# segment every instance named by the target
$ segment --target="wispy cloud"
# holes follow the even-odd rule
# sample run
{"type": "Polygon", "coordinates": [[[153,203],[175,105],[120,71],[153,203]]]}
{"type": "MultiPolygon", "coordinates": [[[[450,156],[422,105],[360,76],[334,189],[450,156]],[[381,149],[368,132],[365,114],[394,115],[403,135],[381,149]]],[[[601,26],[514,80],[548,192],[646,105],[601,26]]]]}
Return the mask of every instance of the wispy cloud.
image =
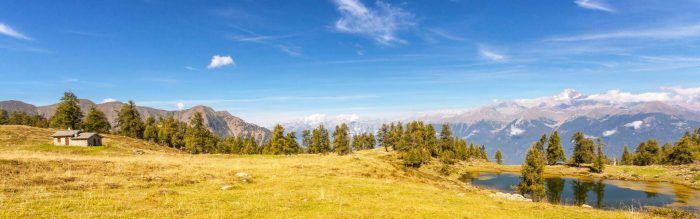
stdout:
{"type": "Polygon", "coordinates": [[[18,39],[31,41],[32,39],[24,34],[21,33],[15,30],[11,27],[10,26],[3,23],[0,23],[0,34],[4,35],[18,39]]]}
{"type": "Polygon", "coordinates": [[[139,101],[140,104],[151,105],[159,105],[166,104],[171,105],[180,103],[189,105],[206,104],[234,103],[268,102],[277,102],[300,101],[345,101],[367,99],[373,98],[377,98],[380,96],[370,95],[339,95],[337,96],[280,96],[266,97],[252,98],[230,99],[194,99],[188,100],[156,101],[139,101]]]}
{"type": "Polygon", "coordinates": [[[700,24],[689,25],[657,28],[641,29],[633,29],[602,33],[578,35],[561,37],[552,38],[551,41],[584,41],[595,40],[618,39],[638,38],[655,39],[678,39],[696,37],[700,37],[700,24]]]}
{"type": "Polygon", "coordinates": [[[255,43],[267,45],[278,49],[282,52],[291,56],[297,57],[304,56],[301,52],[301,48],[287,43],[281,42],[282,40],[290,38],[297,37],[297,34],[277,35],[260,35],[252,31],[235,26],[233,27],[237,29],[246,34],[231,34],[227,37],[232,40],[240,42],[249,43],[255,43]]]}
{"type": "Polygon", "coordinates": [[[605,3],[599,0],[575,0],[575,4],[579,5],[578,6],[586,9],[604,11],[614,13],[617,11],[605,3]]]}
{"type": "Polygon", "coordinates": [[[462,42],[467,40],[462,37],[458,36],[443,30],[437,29],[428,29],[428,31],[434,35],[438,36],[442,38],[454,41],[457,41],[462,42]]]}
{"type": "Polygon", "coordinates": [[[484,50],[483,48],[479,50],[479,54],[483,57],[490,60],[494,61],[499,62],[505,61],[507,57],[505,55],[497,53],[496,52],[485,49],[484,50]]]}
{"type": "Polygon", "coordinates": [[[390,4],[380,1],[376,1],[376,8],[369,8],[361,2],[357,0],[334,0],[342,17],[336,21],[335,26],[336,31],[364,36],[370,38],[378,43],[386,45],[391,45],[397,43],[405,43],[405,41],[397,36],[397,32],[412,26],[415,24],[413,14],[401,8],[392,6],[390,4]]]}
{"type": "Polygon", "coordinates": [[[206,67],[209,69],[211,69],[223,67],[229,65],[235,65],[234,61],[231,56],[226,56],[214,55],[211,60],[210,64],[206,67]]]}

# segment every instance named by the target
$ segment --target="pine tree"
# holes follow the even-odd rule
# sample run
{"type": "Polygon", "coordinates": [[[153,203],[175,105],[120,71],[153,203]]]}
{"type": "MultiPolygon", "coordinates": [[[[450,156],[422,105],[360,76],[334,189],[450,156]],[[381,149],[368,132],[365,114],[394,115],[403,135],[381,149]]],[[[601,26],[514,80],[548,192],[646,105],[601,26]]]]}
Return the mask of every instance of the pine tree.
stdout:
{"type": "Polygon", "coordinates": [[[696,147],[690,135],[686,134],[673,146],[672,150],[667,159],[668,163],[676,165],[688,164],[693,162],[692,147],[696,147]]]}
{"type": "Polygon", "coordinates": [[[68,128],[75,129],[79,129],[82,122],[83,115],[80,108],[78,104],[79,102],[75,94],[69,91],[64,93],[63,98],[62,96],[61,101],[57,107],[55,113],[51,119],[50,123],[50,127],[60,129],[64,129],[68,128]]]}
{"type": "Polygon", "coordinates": [[[9,123],[9,115],[8,111],[4,110],[5,109],[0,109],[0,125],[5,125],[9,123]]]}
{"type": "Polygon", "coordinates": [[[501,165],[503,161],[502,153],[500,149],[498,149],[495,153],[494,158],[499,165],[501,165]]]}
{"type": "Polygon", "coordinates": [[[580,132],[577,132],[572,136],[572,140],[574,143],[573,164],[578,166],[585,163],[591,163],[595,154],[594,149],[594,144],[592,140],[586,138],[584,134],[580,132]]]}
{"type": "Polygon", "coordinates": [[[547,153],[547,162],[549,165],[553,165],[558,164],[556,163],[560,161],[563,162],[565,161],[565,155],[564,150],[560,142],[560,138],[558,134],[558,131],[554,131],[549,138],[548,142],[547,153]]]}
{"type": "MultiPolygon", "coordinates": [[[[544,147],[547,142],[547,138],[546,134],[543,134],[540,138],[535,144],[535,145],[539,151],[543,151],[541,152],[545,153],[545,149],[544,147]]],[[[546,154],[543,154],[543,156],[546,156],[546,154]]]]}
{"type": "Polygon", "coordinates": [[[456,152],[453,146],[454,138],[452,135],[451,129],[447,123],[446,123],[442,125],[440,134],[439,139],[440,151],[449,151],[456,152]]]}
{"type": "Polygon", "coordinates": [[[534,201],[538,201],[542,200],[545,196],[544,177],[544,173],[545,159],[543,156],[543,151],[539,150],[535,143],[528,151],[526,156],[525,161],[521,168],[521,174],[520,181],[516,188],[516,189],[520,194],[529,196],[534,201]]]}
{"type": "Polygon", "coordinates": [[[148,141],[157,142],[158,138],[158,131],[156,125],[156,121],[154,117],[148,117],[145,122],[144,129],[143,138],[148,141]]]}
{"type": "Polygon", "coordinates": [[[378,132],[378,141],[381,147],[384,147],[386,152],[388,152],[389,146],[390,148],[393,143],[391,141],[390,131],[390,127],[386,124],[382,124],[382,125],[378,132]]]}
{"type": "Polygon", "coordinates": [[[269,143],[269,148],[267,148],[267,153],[272,154],[278,155],[280,154],[284,154],[284,150],[285,144],[287,144],[284,134],[284,128],[279,124],[278,124],[274,127],[272,136],[269,143]]]}
{"type": "Polygon", "coordinates": [[[312,131],[312,139],[311,144],[309,148],[309,153],[321,153],[325,154],[331,151],[331,149],[328,130],[321,124],[317,128],[312,131]]]}
{"type": "Polygon", "coordinates": [[[133,101],[129,101],[128,104],[123,105],[121,109],[118,114],[116,121],[118,129],[118,133],[125,136],[129,137],[138,138],[142,138],[143,131],[144,127],[143,121],[141,120],[140,115],[133,101]]]}
{"type": "Polygon", "coordinates": [[[603,144],[602,140],[598,137],[597,144],[597,152],[591,171],[597,173],[601,173],[604,171],[606,158],[603,151],[603,144]]]}
{"type": "Polygon", "coordinates": [[[258,148],[257,142],[256,142],[255,138],[246,138],[244,141],[243,147],[241,151],[242,154],[257,154],[259,153],[258,148]]]}
{"type": "Polygon", "coordinates": [[[94,107],[92,107],[86,116],[82,124],[83,131],[91,132],[104,133],[108,133],[111,128],[111,126],[108,121],[107,118],[103,112],[99,110],[94,107]]]}
{"type": "Polygon", "coordinates": [[[214,153],[216,148],[217,139],[213,135],[206,127],[204,124],[204,120],[202,114],[199,112],[195,112],[193,116],[190,119],[190,125],[191,127],[186,130],[186,134],[184,140],[185,149],[191,153],[195,154],[204,153],[214,153]]]}
{"type": "Polygon", "coordinates": [[[660,147],[659,149],[658,142],[654,139],[650,139],[645,142],[640,143],[635,152],[634,160],[634,164],[640,166],[645,166],[655,164],[657,165],[660,152],[660,147]]]}
{"type": "Polygon", "coordinates": [[[288,154],[286,155],[300,153],[302,150],[297,141],[295,132],[289,132],[285,137],[285,143],[282,152],[282,154],[288,154]]]}
{"type": "Polygon", "coordinates": [[[335,151],[338,155],[343,155],[350,154],[352,151],[350,147],[350,141],[349,136],[348,129],[347,125],[344,123],[339,126],[336,126],[336,127],[333,134],[333,147],[335,151]]]}
{"type": "Polygon", "coordinates": [[[633,163],[633,155],[629,153],[628,147],[629,146],[625,145],[623,151],[621,158],[621,159],[620,163],[623,165],[632,165],[633,163]]]}

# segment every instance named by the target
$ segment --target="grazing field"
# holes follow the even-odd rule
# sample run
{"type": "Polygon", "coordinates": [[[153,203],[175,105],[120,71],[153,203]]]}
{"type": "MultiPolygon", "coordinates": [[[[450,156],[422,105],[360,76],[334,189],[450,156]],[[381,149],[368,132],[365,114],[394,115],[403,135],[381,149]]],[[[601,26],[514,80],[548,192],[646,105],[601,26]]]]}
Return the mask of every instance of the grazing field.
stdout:
{"type": "Polygon", "coordinates": [[[443,177],[428,166],[417,169],[405,168],[396,161],[394,153],[380,149],[361,151],[348,156],[318,155],[273,156],[265,155],[189,155],[138,140],[108,135],[104,141],[107,147],[85,148],[48,145],[51,130],[18,126],[0,126],[0,218],[33,218],[37,217],[80,218],[88,217],[211,218],[238,217],[261,218],[329,217],[464,218],[643,218],[651,216],[637,212],[596,210],[587,208],[505,200],[489,197],[489,191],[477,189],[450,177],[443,177]],[[144,153],[134,153],[137,149],[144,153]]]}

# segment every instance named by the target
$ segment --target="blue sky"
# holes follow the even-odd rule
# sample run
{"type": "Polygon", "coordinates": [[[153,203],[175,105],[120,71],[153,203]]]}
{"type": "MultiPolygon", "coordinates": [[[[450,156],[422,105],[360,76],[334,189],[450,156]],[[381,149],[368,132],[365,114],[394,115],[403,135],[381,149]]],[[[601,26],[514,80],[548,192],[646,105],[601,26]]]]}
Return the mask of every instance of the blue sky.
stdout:
{"type": "Polygon", "coordinates": [[[56,1],[6,0],[0,3],[0,99],[16,99],[35,104],[55,103],[65,90],[72,90],[80,97],[99,102],[107,99],[134,100],[137,104],[175,110],[180,102],[185,108],[201,104],[228,111],[247,120],[265,125],[302,118],[311,114],[346,115],[355,114],[362,118],[390,116],[405,113],[467,108],[490,104],[496,99],[503,100],[555,95],[567,87],[591,94],[616,89],[635,93],[659,91],[662,87],[676,86],[690,88],[700,85],[700,0],[627,0],[469,1],[465,0],[377,1],[358,0],[240,1],[189,1],[157,0],[129,1],[56,1]]]}

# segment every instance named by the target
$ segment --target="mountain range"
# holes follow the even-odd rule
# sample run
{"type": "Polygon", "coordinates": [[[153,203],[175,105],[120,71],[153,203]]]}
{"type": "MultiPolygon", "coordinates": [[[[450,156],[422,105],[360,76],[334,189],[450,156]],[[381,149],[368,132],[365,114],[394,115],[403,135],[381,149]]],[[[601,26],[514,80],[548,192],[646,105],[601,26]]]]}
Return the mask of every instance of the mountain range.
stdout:
{"type": "Polygon", "coordinates": [[[396,121],[404,122],[418,120],[433,124],[439,133],[441,124],[448,123],[455,136],[466,139],[470,143],[485,145],[489,154],[493,155],[497,149],[502,150],[505,162],[510,164],[521,163],[529,146],[543,134],[548,134],[557,129],[568,156],[572,155],[572,146],[570,139],[574,132],[580,131],[590,138],[601,138],[605,143],[604,151],[609,155],[620,156],[625,144],[633,151],[640,142],[652,138],[657,139],[661,145],[667,142],[672,143],[685,133],[700,128],[700,109],[697,95],[685,95],[677,93],[654,93],[632,94],[613,90],[603,94],[585,95],[572,89],[567,89],[554,96],[499,102],[492,105],[466,110],[459,110],[425,113],[395,120],[363,120],[356,118],[350,121],[346,119],[334,120],[309,119],[291,122],[283,125],[289,130],[298,132],[323,124],[332,130],[336,124],[346,122],[353,133],[375,132],[381,124],[396,121]]]}
{"type": "MultiPolygon", "coordinates": [[[[226,111],[218,111],[206,106],[196,106],[189,109],[172,111],[157,109],[149,107],[137,106],[137,109],[144,120],[149,117],[158,118],[172,116],[179,119],[180,121],[189,122],[190,118],[194,113],[199,112],[203,115],[205,125],[214,133],[222,137],[230,136],[245,137],[254,137],[259,140],[265,140],[271,136],[271,132],[267,129],[251,123],[248,123],[226,111]]],[[[55,112],[58,104],[54,104],[45,106],[37,106],[19,101],[13,100],[8,101],[0,101],[0,109],[4,109],[10,112],[18,111],[25,112],[31,115],[41,115],[49,119],[55,112]]],[[[79,105],[84,115],[93,107],[105,113],[106,117],[113,127],[119,111],[125,103],[116,101],[97,104],[89,100],[79,99],[79,105]]]]}

